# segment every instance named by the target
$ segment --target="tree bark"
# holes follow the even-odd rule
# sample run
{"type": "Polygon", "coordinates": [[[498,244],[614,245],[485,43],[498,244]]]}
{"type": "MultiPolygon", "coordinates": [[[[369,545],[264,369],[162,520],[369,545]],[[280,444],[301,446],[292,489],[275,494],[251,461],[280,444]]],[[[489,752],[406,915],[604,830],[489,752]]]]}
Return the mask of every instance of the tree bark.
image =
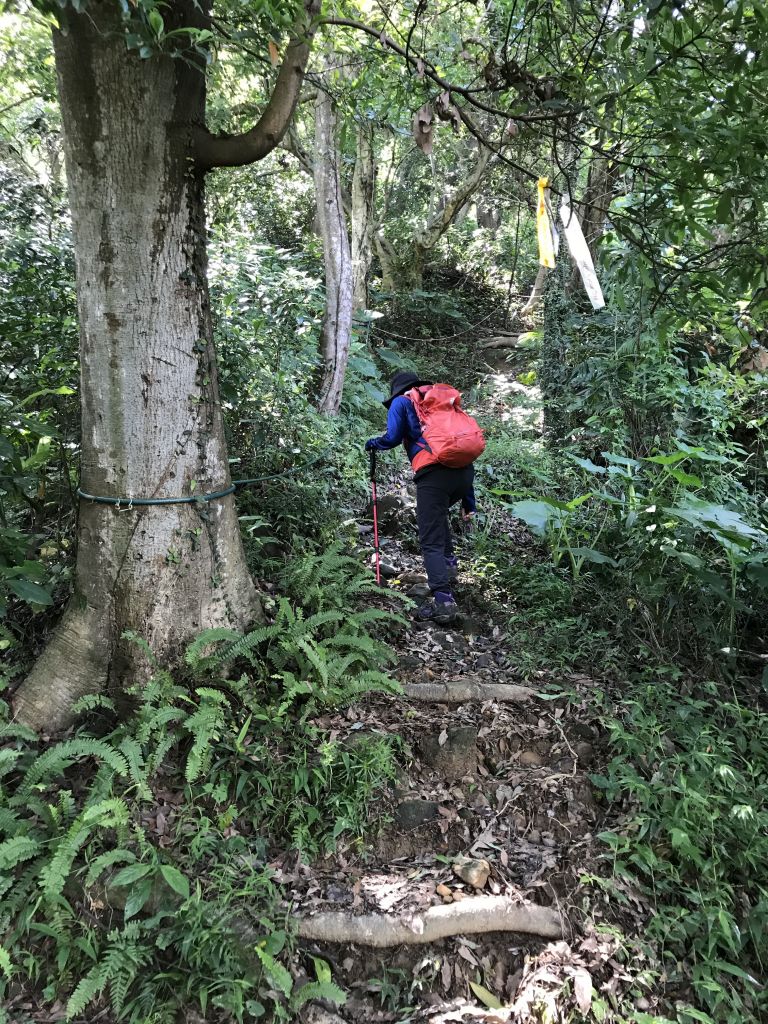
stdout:
{"type": "MultiPolygon", "coordinates": [[[[67,14],[66,31],[53,33],[75,250],[80,334],[82,429],[81,488],[90,494],[117,497],[172,498],[227,489],[230,479],[219,397],[206,272],[206,241],[202,171],[189,160],[193,128],[204,120],[205,76],[192,64],[163,55],[144,61],[126,49],[118,3],[89,4],[85,14],[67,14]]],[[[72,702],[84,694],[141,680],[150,670],[138,646],[123,636],[127,629],[138,633],[165,665],[203,628],[220,625],[242,628],[261,616],[260,606],[244,560],[233,496],[204,503],[117,509],[110,505],[81,501],[74,593],[56,633],[14,698],[17,717],[37,729],[53,732],[70,723],[72,702]]],[[[174,15],[188,25],[194,15],[177,5],[165,12],[169,29],[174,15]]]]}
{"type": "Polygon", "coordinates": [[[531,312],[539,306],[543,298],[549,271],[548,267],[540,266],[536,277],[532,291],[530,296],[524,305],[520,310],[520,314],[526,314],[531,312]]]}
{"type": "Polygon", "coordinates": [[[317,199],[317,212],[323,246],[326,292],[326,304],[322,334],[323,373],[318,408],[327,415],[337,415],[340,408],[351,335],[353,304],[353,288],[350,246],[344,212],[340,177],[336,111],[333,99],[324,88],[318,90],[315,112],[315,146],[314,175],[317,199]]]}
{"type": "Polygon", "coordinates": [[[373,129],[368,121],[358,124],[356,135],[356,158],[352,184],[351,203],[351,251],[353,282],[353,306],[357,309],[365,309],[368,303],[367,280],[372,259],[374,215],[375,164],[373,142],[373,129]]]}
{"type": "Polygon", "coordinates": [[[449,936],[508,931],[532,934],[555,939],[563,935],[565,922],[557,909],[519,901],[507,896],[483,896],[472,897],[454,904],[433,906],[417,914],[402,917],[380,913],[357,915],[349,911],[322,911],[310,917],[298,918],[297,933],[301,939],[328,942],[334,942],[382,948],[401,945],[425,944],[439,941],[449,936]]]}

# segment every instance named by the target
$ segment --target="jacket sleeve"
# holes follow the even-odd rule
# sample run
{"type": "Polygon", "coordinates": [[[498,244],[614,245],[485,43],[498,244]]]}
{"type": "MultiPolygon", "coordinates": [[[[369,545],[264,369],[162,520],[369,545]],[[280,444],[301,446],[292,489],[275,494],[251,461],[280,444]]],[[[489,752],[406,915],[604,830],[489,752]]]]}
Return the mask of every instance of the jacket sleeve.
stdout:
{"type": "Polygon", "coordinates": [[[474,488],[475,487],[471,486],[470,487],[462,499],[461,505],[464,512],[468,514],[475,513],[476,511],[476,502],[474,488]]]}
{"type": "Polygon", "coordinates": [[[396,447],[403,442],[406,434],[407,420],[407,408],[408,400],[400,396],[393,401],[388,410],[387,427],[386,433],[379,437],[372,439],[372,447],[378,450],[389,450],[396,447]]]}

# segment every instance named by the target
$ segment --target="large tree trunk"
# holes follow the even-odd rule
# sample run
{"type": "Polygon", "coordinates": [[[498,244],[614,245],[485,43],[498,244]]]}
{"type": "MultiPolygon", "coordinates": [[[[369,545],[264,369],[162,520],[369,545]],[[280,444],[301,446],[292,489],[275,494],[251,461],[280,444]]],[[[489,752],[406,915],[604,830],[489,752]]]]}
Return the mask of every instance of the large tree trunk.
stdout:
{"type": "MultiPolygon", "coordinates": [[[[144,61],[127,51],[117,2],[89,4],[85,14],[68,13],[66,31],[54,35],[76,263],[80,326],[82,425],[81,488],[89,494],[114,497],[172,498],[227,489],[230,479],[218,392],[207,284],[202,175],[189,160],[190,134],[204,119],[204,76],[186,61],[163,56],[144,61]]],[[[221,625],[243,628],[261,614],[245,563],[233,496],[204,503],[124,508],[81,501],[74,593],[57,632],[15,697],[17,717],[34,727],[53,732],[70,722],[72,701],[86,693],[140,679],[148,671],[138,647],[122,636],[127,629],[139,633],[165,664],[202,628],[221,625]]],[[[173,27],[173,8],[164,12],[168,29],[173,27]]]]}
{"type": "Polygon", "coordinates": [[[358,124],[356,134],[356,156],[351,195],[351,249],[353,284],[353,306],[357,309],[365,309],[368,303],[367,280],[372,259],[374,215],[375,164],[373,142],[373,129],[368,121],[358,124]]]}
{"type": "Polygon", "coordinates": [[[318,406],[321,412],[336,416],[340,407],[348,358],[353,312],[352,289],[352,269],[349,240],[344,212],[339,167],[336,112],[333,99],[324,88],[319,88],[315,112],[315,148],[314,175],[316,188],[318,218],[320,223],[325,268],[326,300],[322,339],[323,376],[318,406]]]}

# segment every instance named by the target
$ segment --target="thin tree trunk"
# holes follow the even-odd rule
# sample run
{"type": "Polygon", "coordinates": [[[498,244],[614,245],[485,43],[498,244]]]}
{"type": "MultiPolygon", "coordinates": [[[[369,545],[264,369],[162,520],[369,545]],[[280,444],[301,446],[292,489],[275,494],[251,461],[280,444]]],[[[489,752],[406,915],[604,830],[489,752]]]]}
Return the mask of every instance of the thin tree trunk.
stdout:
{"type": "Polygon", "coordinates": [[[539,306],[543,298],[549,272],[549,268],[540,265],[531,294],[524,306],[520,310],[520,314],[526,314],[531,312],[539,306]]]}
{"type": "MultiPolygon", "coordinates": [[[[230,479],[218,390],[207,283],[202,173],[189,166],[190,131],[204,120],[204,75],[189,63],[163,56],[144,61],[126,49],[117,3],[90,4],[83,15],[68,10],[66,31],[54,34],[76,264],[80,334],[82,425],[81,487],[90,494],[117,497],[169,498],[227,489],[230,479]]],[[[69,724],[72,702],[83,694],[141,679],[150,670],[136,644],[123,637],[127,629],[139,634],[166,665],[203,628],[222,624],[241,629],[260,616],[260,607],[246,567],[232,495],[206,503],[123,508],[81,501],[74,594],[52,640],[16,695],[15,710],[20,720],[50,733],[69,724]]],[[[167,28],[172,28],[179,6],[165,11],[167,28]]]]}
{"type": "Polygon", "coordinates": [[[390,290],[406,290],[421,287],[425,265],[430,252],[450,226],[455,223],[462,210],[466,208],[482,182],[489,169],[497,159],[487,147],[480,145],[475,162],[467,175],[458,183],[442,205],[431,214],[423,225],[414,234],[410,243],[403,246],[400,254],[396,253],[393,246],[384,237],[381,229],[376,233],[376,248],[382,265],[383,285],[390,290]]]}
{"type": "Polygon", "coordinates": [[[478,189],[490,167],[497,159],[486,146],[479,145],[477,157],[469,173],[457,185],[441,209],[437,211],[417,233],[415,238],[416,244],[426,252],[433,247],[456,219],[460,212],[469,202],[478,189]]]}
{"type": "Polygon", "coordinates": [[[375,164],[373,142],[373,131],[369,121],[358,123],[356,135],[356,158],[352,184],[351,203],[351,251],[353,282],[353,306],[357,309],[366,309],[368,302],[367,283],[373,252],[374,192],[375,184],[375,164]]]}
{"type": "Polygon", "coordinates": [[[383,229],[374,232],[374,245],[381,267],[381,287],[386,292],[392,292],[397,290],[399,281],[399,275],[394,247],[384,235],[383,229]]]}
{"type": "Polygon", "coordinates": [[[351,254],[343,206],[339,166],[336,111],[333,99],[322,87],[318,92],[315,110],[315,150],[314,173],[325,268],[326,302],[322,336],[323,375],[318,406],[321,412],[336,416],[340,407],[349,352],[353,307],[351,254]]]}

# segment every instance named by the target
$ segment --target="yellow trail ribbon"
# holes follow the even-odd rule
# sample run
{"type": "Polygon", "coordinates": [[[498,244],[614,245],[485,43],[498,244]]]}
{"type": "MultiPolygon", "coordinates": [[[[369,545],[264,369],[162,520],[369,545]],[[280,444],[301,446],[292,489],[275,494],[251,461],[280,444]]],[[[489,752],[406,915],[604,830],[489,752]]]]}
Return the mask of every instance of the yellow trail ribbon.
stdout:
{"type": "Polygon", "coordinates": [[[555,267],[555,251],[553,225],[551,221],[546,193],[549,186],[549,179],[541,176],[538,180],[537,233],[539,252],[539,264],[550,269],[555,267]]]}

